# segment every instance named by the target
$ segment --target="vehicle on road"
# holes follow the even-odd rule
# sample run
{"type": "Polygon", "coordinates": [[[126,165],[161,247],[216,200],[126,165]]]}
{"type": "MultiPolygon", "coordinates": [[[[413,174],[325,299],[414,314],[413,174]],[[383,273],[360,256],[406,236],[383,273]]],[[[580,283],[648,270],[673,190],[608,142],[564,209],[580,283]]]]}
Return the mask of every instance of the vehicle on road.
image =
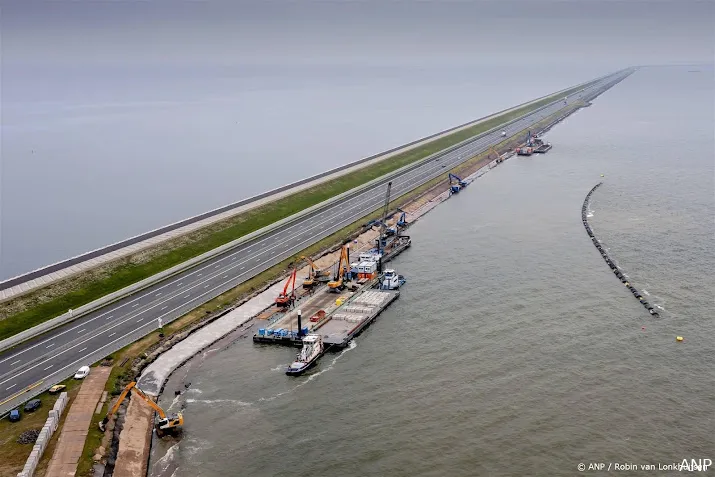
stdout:
{"type": "Polygon", "coordinates": [[[16,422],[20,420],[20,413],[18,409],[14,409],[10,411],[9,420],[11,422],[16,422]]]}
{"type": "Polygon", "coordinates": [[[41,400],[39,399],[33,399],[26,403],[24,407],[24,411],[27,412],[32,412],[40,408],[41,406],[41,400]]]}
{"type": "Polygon", "coordinates": [[[49,390],[49,394],[56,394],[62,391],[66,388],[66,385],[53,385],[49,390]]]}
{"type": "Polygon", "coordinates": [[[74,376],[75,379],[83,379],[90,374],[90,370],[89,366],[82,366],[77,372],[74,376]]]}

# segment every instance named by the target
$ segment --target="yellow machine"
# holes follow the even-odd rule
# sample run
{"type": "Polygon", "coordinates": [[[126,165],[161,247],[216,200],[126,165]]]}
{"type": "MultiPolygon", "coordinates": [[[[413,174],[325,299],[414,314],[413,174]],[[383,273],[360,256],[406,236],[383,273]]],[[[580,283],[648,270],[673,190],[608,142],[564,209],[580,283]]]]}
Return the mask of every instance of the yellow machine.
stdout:
{"type": "Polygon", "coordinates": [[[162,437],[164,434],[179,430],[184,423],[182,414],[178,413],[174,415],[167,416],[163,409],[159,406],[148,396],[136,386],[136,382],[130,382],[124,389],[120,395],[118,400],[103,420],[99,422],[99,429],[104,432],[110,417],[117,412],[119,407],[131,390],[156,411],[159,417],[156,419],[155,426],[158,437],[162,437]]]}
{"type": "Polygon", "coordinates": [[[328,282],[329,291],[337,292],[345,288],[344,277],[347,273],[349,264],[348,263],[347,245],[344,245],[341,250],[341,253],[338,265],[337,275],[335,276],[333,281],[328,282]]]}
{"type": "Polygon", "coordinates": [[[329,281],[330,271],[320,271],[312,260],[308,257],[302,255],[301,259],[307,260],[310,266],[309,273],[308,277],[304,280],[302,286],[305,288],[310,288],[316,285],[317,282],[322,282],[329,281]]]}
{"type": "Polygon", "coordinates": [[[493,146],[491,146],[489,151],[495,155],[496,162],[499,163],[503,162],[503,159],[502,159],[500,154],[497,152],[493,146]]]}

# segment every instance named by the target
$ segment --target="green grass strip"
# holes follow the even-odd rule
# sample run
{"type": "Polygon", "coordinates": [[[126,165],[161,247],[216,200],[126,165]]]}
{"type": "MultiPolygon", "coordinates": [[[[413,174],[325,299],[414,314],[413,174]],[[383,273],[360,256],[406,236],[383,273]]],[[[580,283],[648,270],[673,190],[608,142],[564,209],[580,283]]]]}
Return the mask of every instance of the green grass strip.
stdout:
{"type": "Polygon", "coordinates": [[[459,143],[521,116],[553,101],[577,91],[583,87],[576,87],[567,91],[555,94],[537,102],[498,116],[413,149],[323,183],[315,187],[303,190],[187,235],[184,245],[166,251],[143,263],[130,263],[128,259],[113,269],[111,274],[105,278],[84,283],[78,288],[43,303],[39,303],[0,321],[0,341],[42,323],[71,309],[74,309],[156,274],[322,202],[459,143]]]}

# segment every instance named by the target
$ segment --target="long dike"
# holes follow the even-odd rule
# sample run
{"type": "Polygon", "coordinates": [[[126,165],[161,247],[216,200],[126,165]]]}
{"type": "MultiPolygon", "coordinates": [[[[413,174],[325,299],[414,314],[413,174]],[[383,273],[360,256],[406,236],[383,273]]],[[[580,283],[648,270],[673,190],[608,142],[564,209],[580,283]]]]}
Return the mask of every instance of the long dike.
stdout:
{"type": "Polygon", "coordinates": [[[600,241],[595,235],[588,221],[588,208],[592,194],[604,183],[600,182],[592,188],[586,196],[582,208],[582,221],[586,231],[595,246],[607,264],[611,269],[615,275],[633,295],[646,309],[652,316],[656,317],[660,316],[654,308],[630,282],[621,270],[610,257],[600,241]]]}

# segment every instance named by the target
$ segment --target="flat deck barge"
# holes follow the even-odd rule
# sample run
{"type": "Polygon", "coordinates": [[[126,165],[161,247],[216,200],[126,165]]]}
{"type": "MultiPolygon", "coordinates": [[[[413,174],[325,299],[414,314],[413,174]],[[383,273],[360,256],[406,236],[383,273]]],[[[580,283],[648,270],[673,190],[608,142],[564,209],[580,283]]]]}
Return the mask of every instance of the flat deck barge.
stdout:
{"type": "Polygon", "coordinates": [[[320,326],[317,332],[321,334],[326,348],[343,348],[366,327],[375,320],[378,315],[401,295],[399,290],[385,290],[369,289],[357,295],[331,315],[329,320],[320,326]]]}
{"type": "Polygon", "coordinates": [[[552,147],[553,146],[549,143],[544,143],[532,151],[536,153],[542,154],[548,152],[552,147]]]}

